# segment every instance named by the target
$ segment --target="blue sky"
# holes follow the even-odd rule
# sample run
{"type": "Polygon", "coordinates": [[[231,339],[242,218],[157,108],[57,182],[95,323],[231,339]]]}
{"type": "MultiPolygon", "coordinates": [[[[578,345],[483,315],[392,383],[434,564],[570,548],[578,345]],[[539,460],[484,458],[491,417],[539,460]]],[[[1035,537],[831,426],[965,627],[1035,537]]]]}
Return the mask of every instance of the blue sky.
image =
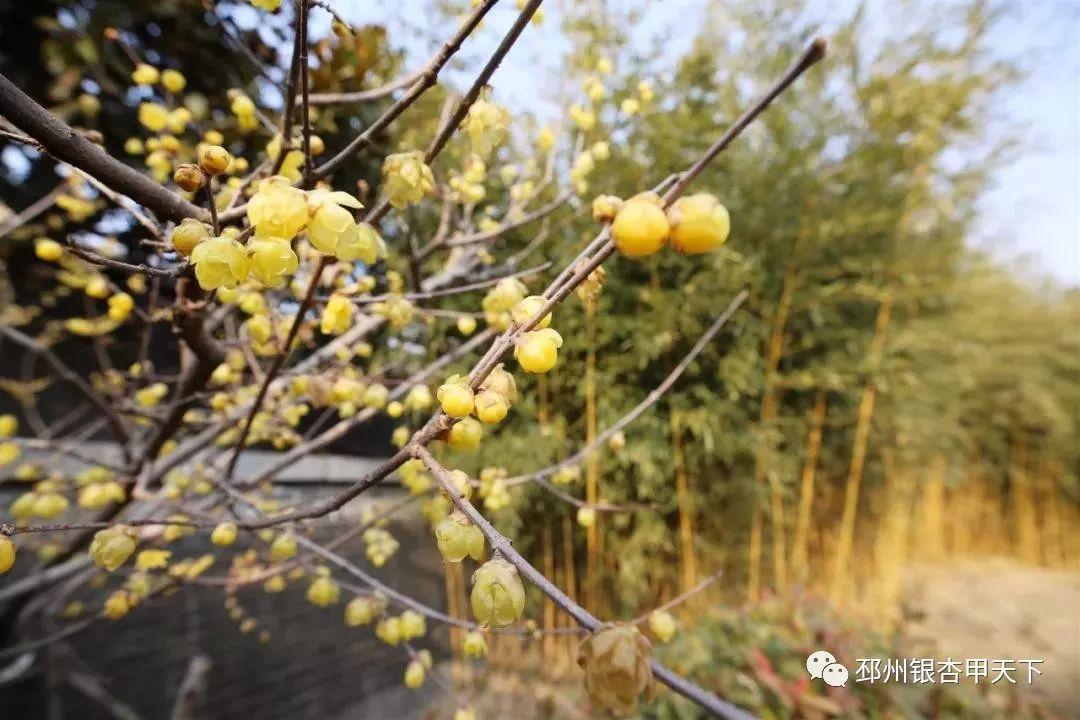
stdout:
{"type": "MultiPolygon", "coordinates": [[[[1019,58],[1031,73],[1002,96],[999,110],[1007,122],[1020,128],[1021,150],[1016,160],[998,172],[982,206],[982,217],[972,241],[1034,280],[1049,277],[1067,285],[1080,286],[1080,2],[1075,0],[1016,0],[1006,4],[1006,14],[993,33],[993,41],[1003,57],[1019,58]]],[[[559,111],[549,103],[559,84],[551,61],[565,45],[556,28],[562,0],[545,2],[549,21],[541,28],[530,28],[494,77],[500,101],[514,107],[528,107],[543,115],[559,111]]],[[[437,44],[437,23],[428,22],[427,0],[403,0],[396,4],[338,0],[334,5],[353,22],[388,22],[393,29],[405,25],[405,33],[391,31],[392,41],[399,42],[404,33],[406,46],[415,67],[437,44]]],[[[636,43],[668,35],[675,27],[695,27],[709,0],[654,0],[645,21],[635,31],[636,43]]],[[[466,45],[465,57],[485,57],[515,15],[515,3],[506,0],[490,14],[481,33],[466,45]]],[[[883,33],[904,9],[899,0],[868,0],[868,23],[883,33]]],[[[855,0],[812,0],[807,6],[817,16],[842,20],[851,12],[855,0]]]]}

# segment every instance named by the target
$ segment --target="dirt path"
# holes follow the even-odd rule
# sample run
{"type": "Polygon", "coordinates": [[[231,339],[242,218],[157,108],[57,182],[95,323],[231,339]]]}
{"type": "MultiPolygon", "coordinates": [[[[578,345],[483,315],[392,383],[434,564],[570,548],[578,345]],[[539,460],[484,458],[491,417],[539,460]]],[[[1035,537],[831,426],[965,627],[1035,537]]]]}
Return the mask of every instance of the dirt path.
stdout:
{"type": "MultiPolygon", "coordinates": [[[[909,620],[907,627],[911,637],[936,647],[936,658],[1043,659],[1043,675],[1035,678],[1031,686],[1017,685],[1021,692],[1031,691],[1066,717],[1080,717],[1080,610],[1080,573],[1024,567],[1005,561],[992,560],[945,567],[912,567],[904,578],[904,608],[909,620]]],[[[1017,675],[1020,684],[1026,680],[1026,669],[1017,675]]]]}

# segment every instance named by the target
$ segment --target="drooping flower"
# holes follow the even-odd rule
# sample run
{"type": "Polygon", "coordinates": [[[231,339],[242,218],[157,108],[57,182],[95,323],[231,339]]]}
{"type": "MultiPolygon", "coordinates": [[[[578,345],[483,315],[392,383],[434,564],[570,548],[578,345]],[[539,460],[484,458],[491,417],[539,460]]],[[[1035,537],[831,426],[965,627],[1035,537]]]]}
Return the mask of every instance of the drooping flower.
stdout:
{"type": "Polygon", "coordinates": [[[244,246],[232,237],[220,236],[200,243],[191,251],[190,259],[195,268],[196,277],[201,287],[206,290],[212,290],[222,287],[231,288],[244,281],[247,277],[249,269],[249,261],[244,246]]]}
{"type": "Polygon", "coordinates": [[[299,263],[298,259],[289,242],[274,238],[256,239],[250,241],[247,246],[249,261],[249,271],[254,276],[266,287],[275,288],[280,287],[285,284],[286,279],[295,273],[299,263]]]}
{"type": "Polygon", "coordinates": [[[649,662],[651,647],[647,639],[633,625],[608,625],[594,631],[579,647],[578,662],[585,672],[585,687],[591,701],[601,708],[621,717],[636,713],[639,697],[652,691],[653,677],[649,662]]]}
{"type": "Polygon", "coordinates": [[[308,208],[306,194],[301,190],[292,186],[288,178],[281,176],[275,176],[262,181],[257,191],[248,203],[247,210],[248,221],[255,227],[255,237],[268,236],[291,241],[308,222],[308,208]]]}
{"type": "Polygon", "coordinates": [[[431,168],[425,163],[423,153],[418,150],[388,155],[382,167],[384,191],[390,204],[399,210],[416,203],[434,191],[435,183],[431,168]]]}
{"type": "Polygon", "coordinates": [[[520,619],[524,611],[525,593],[516,568],[504,559],[497,557],[483,564],[473,575],[473,586],[470,597],[472,611],[478,623],[498,627],[504,627],[520,619]]]}

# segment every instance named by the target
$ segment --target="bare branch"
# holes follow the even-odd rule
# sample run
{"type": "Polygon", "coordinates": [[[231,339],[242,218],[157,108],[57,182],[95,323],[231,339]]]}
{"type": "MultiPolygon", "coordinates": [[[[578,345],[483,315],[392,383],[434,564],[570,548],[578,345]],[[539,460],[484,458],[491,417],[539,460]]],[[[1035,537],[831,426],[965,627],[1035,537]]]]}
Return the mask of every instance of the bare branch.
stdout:
{"type": "Polygon", "coordinates": [[[42,145],[50,155],[92,175],[108,187],[131,198],[161,217],[178,222],[187,217],[207,220],[207,213],[133,168],[111,157],[100,147],[92,143],[33,100],[4,76],[0,74],[0,113],[42,145]]]}

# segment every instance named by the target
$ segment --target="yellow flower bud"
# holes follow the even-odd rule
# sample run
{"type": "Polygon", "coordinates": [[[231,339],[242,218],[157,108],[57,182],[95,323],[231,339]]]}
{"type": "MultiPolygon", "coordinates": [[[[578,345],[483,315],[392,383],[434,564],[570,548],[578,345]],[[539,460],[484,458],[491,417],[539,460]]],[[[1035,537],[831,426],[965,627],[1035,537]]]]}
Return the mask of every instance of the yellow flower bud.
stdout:
{"type": "Polygon", "coordinates": [[[502,142],[506,135],[510,119],[508,111],[484,98],[473,103],[463,124],[472,142],[473,152],[482,157],[487,157],[496,145],[502,142]]]}
{"type": "Polygon", "coordinates": [[[141,124],[152,132],[160,132],[166,128],[169,120],[169,114],[166,108],[158,103],[148,102],[144,102],[140,104],[138,112],[138,119],[141,124]]]}
{"type": "Polygon", "coordinates": [[[483,564],[474,574],[472,579],[473,585],[470,598],[473,614],[479,624],[497,627],[504,627],[520,619],[524,611],[525,593],[516,568],[504,559],[497,557],[483,564]]]}
{"type": "Polygon", "coordinates": [[[381,620],[377,625],[375,633],[378,638],[388,645],[395,646],[401,642],[400,620],[396,617],[392,617],[381,620]]]}
{"type": "Polygon", "coordinates": [[[0,417],[0,438],[7,438],[12,436],[18,431],[18,420],[13,414],[2,414],[0,417]]]}
{"type": "Polygon", "coordinates": [[[594,220],[598,222],[611,222],[615,217],[623,206],[623,202],[620,198],[610,195],[601,195],[594,199],[592,206],[592,212],[594,220]]]}
{"type": "Polygon", "coordinates": [[[190,252],[190,259],[195,268],[196,277],[201,287],[206,290],[212,290],[222,287],[233,287],[246,280],[249,270],[249,262],[244,246],[231,237],[221,236],[200,243],[190,252]]]}
{"type": "Polygon", "coordinates": [[[104,606],[104,615],[111,620],[116,620],[121,618],[127,614],[131,609],[131,605],[128,593],[123,590],[117,590],[110,595],[107,599],[104,606]]]}
{"type": "Polygon", "coordinates": [[[174,182],[182,189],[188,192],[195,192],[203,186],[204,182],[204,174],[197,165],[185,163],[178,166],[174,172],[173,177],[174,182]]]}
{"type": "Polygon", "coordinates": [[[585,506],[578,508],[577,515],[577,521],[580,526],[585,528],[589,528],[595,525],[596,517],[596,512],[594,508],[585,506]]]}
{"type": "Polygon", "coordinates": [[[185,218],[173,231],[171,239],[174,249],[183,256],[188,257],[197,245],[211,237],[211,230],[209,226],[193,218],[185,218]]]}
{"type": "Polygon", "coordinates": [[[168,92],[176,94],[182,92],[186,85],[186,79],[180,71],[173,69],[166,69],[161,74],[161,81],[162,85],[168,92]]]}
{"type": "Polygon", "coordinates": [[[345,622],[350,627],[354,627],[371,624],[381,612],[380,604],[374,599],[369,597],[358,597],[350,601],[346,607],[345,614],[345,622]]]}
{"type": "Polygon", "coordinates": [[[635,115],[640,109],[640,102],[634,98],[626,98],[620,103],[620,108],[623,113],[629,116],[635,115]]]}
{"type": "Polygon", "coordinates": [[[647,256],[659,251],[667,241],[670,231],[668,219],[661,207],[658,198],[651,194],[643,194],[634,197],[626,202],[616,216],[612,226],[612,235],[616,246],[621,252],[629,257],[636,258],[647,256]]]}
{"type": "Polygon", "coordinates": [[[454,376],[439,388],[437,392],[437,397],[444,412],[452,418],[463,418],[467,416],[473,411],[474,403],[474,394],[468,383],[467,379],[460,376],[454,376]]]}
{"type": "Polygon", "coordinates": [[[426,632],[426,622],[424,617],[418,613],[412,610],[405,610],[400,617],[400,628],[402,639],[406,641],[423,636],[426,632]]]}
{"type": "Polygon", "coordinates": [[[668,643],[676,633],[677,627],[675,620],[669,612],[657,610],[651,613],[648,620],[650,630],[653,634],[661,643],[668,643]]]}
{"type": "Polygon", "coordinates": [[[329,577],[322,576],[315,579],[309,587],[307,593],[307,599],[313,604],[319,607],[324,608],[337,603],[340,595],[340,590],[337,584],[329,577]]]}
{"type": "Polygon", "coordinates": [[[478,421],[470,417],[466,417],[455,424],[449,431],[447,441],[452,448],[470,453],[478,447],[483,437],[483,428],[478,421]]]}
{"type": "Polygon", "coordinates": [[[463,639],[462,650],[466,657],[479,659],[487,656],[488,648],[485,639],[482,633],[475,631],[469,631],[463,639]]]}
{"type": "Polygon", "coordinates": [[[438,548],[444,559],[450,562],[460,562],[467,556],[471,557],[478,562],[483,560],[485,543],[485,539],[480,529],[471,523],[466,516],[459,511],[455,511],[436,524],[435,532],[438,548]]]}
{"type": "Polygon", "coordinates": [[[109,295],[109,286],[105,278],[99,275],[95,275],[90,279],[83,291],[90,297],[97,299],[103,299],[109,295]]]}
{"type": "Polygon", "coordinates": [[[109,318],[117,322],[121,322],[128,318],[133,310],[135,305],[133,298],[128,294],[124,292],[120,292],[111,296],[108,300],[108,314],[109,318]]]}
{"type": "Polygon", "coordinates": [[[486,423],[493,424],[500,422],[506,417],[509,409],[509,403],[506,398],[499,393],[491,390],[483,390],[475,396],[474,404],[477,418],[486,423]]]}
{"type": "Polygon", "coordinates": [[[671,229],[670,239],[672,247],[678,252],[689,255],[707,252],[717,247],[725,242],[730,231],[730,218],[727,209],[711,194],[701,193],[680,198],[667,210],[667,216],[671,229]]]}
{"type": "Polygon", "coordinates": [[[346,331],[351,325],[354,309],[352,302],[345,296],[335,294],[328,300],[320,321],[320,328],[323,334],[340,334],[346,331]]]}
{"type": "Polygon", "coordinates": [[[471,335],[475,331],[477,324],[476,319],[468,315],[461,315],[456,322],[456,326],[459,332],[466,337],[471,335]]]}
{"type": "Polygon", "coordinates": [[[59,242],[46,238],[38,238],[35,242],[34,248],[36,256],[40,259],[49,262],[54,262],[60,259],[63,254],[63,249],[59,242]]]}
{"type": "Polygon", "coordinates": [[[404,676],[404,683],[407,688],[412,689],[418,688],[423,684],[425,677],[425,670],[422,664],[415,660],[408,663],[404,676]]]}
{"type": "Polygon", "coordinates": [[[217,175],[226,172],[232,160],[232,156],[224,147],[217,145],[203,145],[199,147],[198,156],[199,167],[209,175],[217,175]]]}
{"type": "Polygon", "coordinates": [[[134,83],[140,85],[152,85],[158,82],[160,75],[158,69],[153,66],[146,63],[139,63],[132,73],[131,78],[134,83]]]}
{"type": "Polygon", "coordinates": [[[431,392],[427,386],[421,385],[416,385],[411,388],[406,395],[405,404],[408,408],[414,411],[422,411],[431,406],[433,400],[431,392]]]}
{"type": "Polygon", "coordinates": [[[211,541],[214,545],[222,547],[230,546],[236,542],[238,531],[237,527],[234,523],[228,522],[224,522],[216,526],[211,533],[211,541]]]}
{"type": "Polygon", "coordinates": [[[517,394],[516,383],[512,374],[505,370],[503,364],[499,363],[489,374],[482,384],[480,389],[493,391],[504,397],[507,401],[512,402],[517,399],[517,394]]]}
{"type": "MultiPolygon", "coordinates": [[[[531,319],[543,308],[548,300],[542,296],[534,295],[525,298],[515,305],[512,311],[512,316],[515,323],[522,325],[531,319]]],[[[547,328],[550,324],[552,317],[549,312],[536,324],[535,329],[547,328]]]]}
{"type": "Polygon", "coordinates": [[[423,154],[419,150],[388,155],[382,167],[384,190],[386,196],[391,205],[398,209],[403,209],[409,205],[414,204],[433,192],[435,188],[434,178],[430,167],[425,164],[423,154]]]}
{"type": "Polygon", "coordinates": [[[7,573],[14,565],[16,558],[16,547],[10,538],[5,535],[0,535],[0,575],[7,573]]]}
{"type": "Polygon", "coordinates": [[[556,331],[547,328],[525,333],[519,338],[515,347],[515,357],[526,372],[537,374],[544,373],[552,369],[558,361],[558,349],[562,344],[562,338],[556,331]]]}
{"type": "Polygon", "coordinates": [[[277,535],[272,542],[269,551],[270,559],[275,562],[281,562],[292,559],[297,553],[297,543],[295,537],[290,533],[286,532],[277,535]]]}

